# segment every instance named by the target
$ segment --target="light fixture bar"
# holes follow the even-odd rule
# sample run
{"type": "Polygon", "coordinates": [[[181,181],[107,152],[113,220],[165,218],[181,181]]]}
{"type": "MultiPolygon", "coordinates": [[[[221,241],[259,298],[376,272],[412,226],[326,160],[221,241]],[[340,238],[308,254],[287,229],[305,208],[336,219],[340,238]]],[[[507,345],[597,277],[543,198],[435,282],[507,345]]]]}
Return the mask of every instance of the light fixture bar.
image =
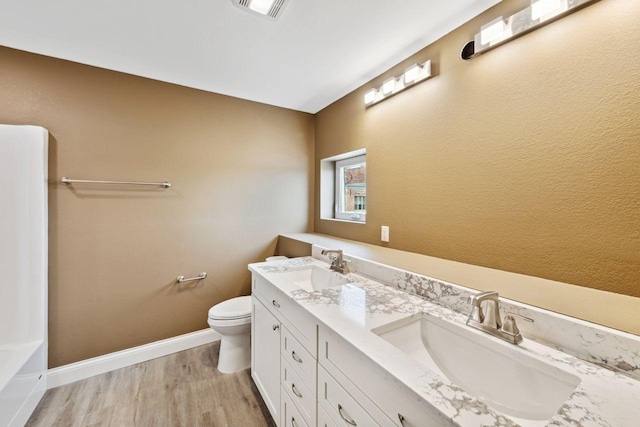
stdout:
{"type": "Polygon", "coordinates": [[[465,45],[461,53],[462,60],[468,60],[480,54],[490,50],[507,42],[576,11],[599,0],[532,0],[530,6],[507,18],[500,17],[482,26],[480,32],[476,34],[474,40],[465,45]]]}
{"type": "Polygon", "coordinates": [[[391,97],[431,77],[431,61],[429,60],[421,64],[414,64],[407,68],[402,75],[390,78],[384,81],[381,87],[377,88],[373,88],[367,91],[364,96],[364,103],[367,108],[391,97]]]}

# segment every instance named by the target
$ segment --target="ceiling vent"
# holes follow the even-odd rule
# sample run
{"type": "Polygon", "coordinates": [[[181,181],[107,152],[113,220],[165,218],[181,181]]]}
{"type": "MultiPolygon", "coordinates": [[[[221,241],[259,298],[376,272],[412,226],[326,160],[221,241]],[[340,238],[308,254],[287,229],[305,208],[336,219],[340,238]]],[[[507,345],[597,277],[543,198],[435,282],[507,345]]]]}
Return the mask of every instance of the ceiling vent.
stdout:
{"type": "Polygon", "coordinates": [[[231,0],[234,5],[243,10],[268,19],[274,20],[279,19],[290,0],[231,0]]]}

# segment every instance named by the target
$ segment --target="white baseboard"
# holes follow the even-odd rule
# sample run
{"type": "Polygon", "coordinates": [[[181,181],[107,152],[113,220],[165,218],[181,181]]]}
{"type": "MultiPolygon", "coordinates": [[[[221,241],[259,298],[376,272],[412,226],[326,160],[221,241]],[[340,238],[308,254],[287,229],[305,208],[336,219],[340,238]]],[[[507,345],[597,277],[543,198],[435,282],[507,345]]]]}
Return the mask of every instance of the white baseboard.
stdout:
{"type": "Polygon", "coordinates": [[[49,389],[57,387],[111,371],[195,347],[217,341],[221,336],[211,328],[198,331],[143,345],[70,364],[47,370],[47,385],[49,389]]]}

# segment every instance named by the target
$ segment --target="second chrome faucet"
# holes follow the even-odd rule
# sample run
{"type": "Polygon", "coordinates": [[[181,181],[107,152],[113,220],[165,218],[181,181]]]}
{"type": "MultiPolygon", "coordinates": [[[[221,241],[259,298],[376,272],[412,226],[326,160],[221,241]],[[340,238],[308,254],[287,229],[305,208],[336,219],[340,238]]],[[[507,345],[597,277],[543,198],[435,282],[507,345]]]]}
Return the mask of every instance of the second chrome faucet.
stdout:
{"type": "Polygon", "coordinates": [[[525,320],[533,322],[532,319],[512,313],[508,313],[505,317],[503,322],[500,317],[499,304],[499,294],[494,291],[489,291],[469,296],[469,302],[472,306],[471,312],[467,320],[466,324],[472,327],[514,344],[518,344],[524,341],[516,323],[515,316],[521,317],[525,320]],[[484,310],[482,305],[485,301],[484,310]]]}

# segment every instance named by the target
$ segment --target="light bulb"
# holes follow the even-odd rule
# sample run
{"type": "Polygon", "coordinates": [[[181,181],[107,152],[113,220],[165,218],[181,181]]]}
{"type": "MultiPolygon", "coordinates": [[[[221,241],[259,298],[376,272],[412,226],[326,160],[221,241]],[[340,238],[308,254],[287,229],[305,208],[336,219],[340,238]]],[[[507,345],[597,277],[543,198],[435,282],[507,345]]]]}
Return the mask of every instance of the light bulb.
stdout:
{"type": "Polygon", "coordinates": [[[396,78],[390,78],[384,82],[381,89],[384,96],[391,94],[395,88],[396,82],[396,78]]]}
{"type": "Polygon", "coordinates": [[[377,93],[376,89],[370,89],[369,91],[365,93],[364,97],[364,101],[366,105],[372,104],[375,101],[376,91],[377,93]]]}
{"type": "Polygon", "coordinates": [[[531,20],[537,20],[546,17],[551,14],[555,15],[554,12],[558,12],[562,11],[563,2],[560,0],[539,0],[531,4],[531,20]]]}
{"type": "Polygon", "coordinates": [[[504,22],[501,17],[497,22],[486,27],[481,30],[481,44],[484,45],[488,44],[499,39],[503,36],[505,28],[504,22]]]}
{"type": "Polygon", "coordinates": [[[405,84],[409,84],[413,83],[417,81],[420,75],[421,69],[422,71],[422,66],[421,66],[417,64],[413,64],[405,70],[404,76],[404,80],[405,84]]]}

